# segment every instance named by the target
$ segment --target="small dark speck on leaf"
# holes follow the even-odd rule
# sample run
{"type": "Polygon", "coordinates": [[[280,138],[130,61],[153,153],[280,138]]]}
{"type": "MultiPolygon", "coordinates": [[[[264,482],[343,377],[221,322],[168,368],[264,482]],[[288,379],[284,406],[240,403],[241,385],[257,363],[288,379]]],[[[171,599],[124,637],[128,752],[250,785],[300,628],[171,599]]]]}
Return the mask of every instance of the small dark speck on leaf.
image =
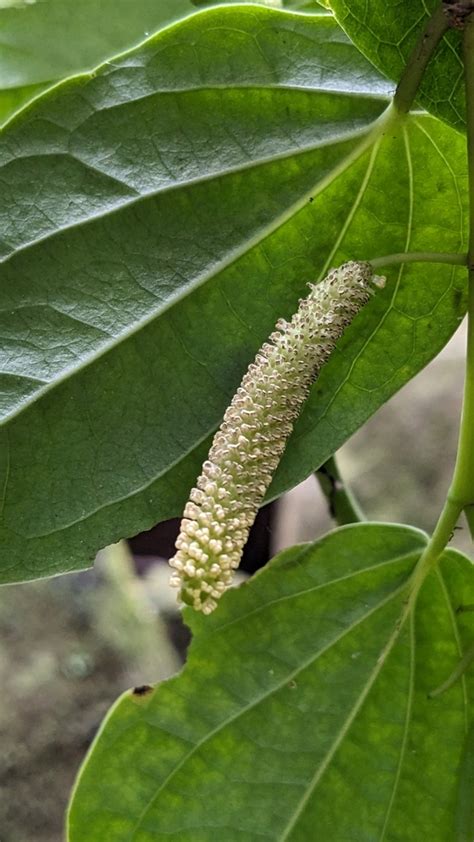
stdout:
{"type": "Polygon", "coordinates": [[[295,689],[297,688],[297,684],[296,681],[292,680],[291,680],[288,685],[289,689],[295,689]]]}
{"type": "Polygon", "coordinates": [[[146,695],[153,691],[153,688],[149,685],[143,685],[141,686],[135,687],[133,690],[133,695],[141,697],[146,695]]]}
{"type": "Polygon", "coordinates": [[[314,201],[314,197],[310,197],[309,200],[310,204],[311,203],[314,201]]]}
{"type": "Polygon", "coordinates": [[[463,296],[463,292],[460,288],[456,288],[454,291],[453,296],[453,302],[456,309],[458,309],[461,303],[463,296]]]}

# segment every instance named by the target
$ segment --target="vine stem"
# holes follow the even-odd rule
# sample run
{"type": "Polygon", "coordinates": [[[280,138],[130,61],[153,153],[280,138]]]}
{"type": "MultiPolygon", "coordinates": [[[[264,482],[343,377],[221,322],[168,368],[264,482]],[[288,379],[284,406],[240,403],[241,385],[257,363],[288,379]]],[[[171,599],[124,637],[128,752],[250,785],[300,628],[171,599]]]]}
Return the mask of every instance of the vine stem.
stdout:
{"type": "Polygon", "coordinates": [[[424,252],[402,252],[375,258],[369,261],[373,268],[376,269],[386,266],[397,264],[423,262],[437,264],[443,264],[465,266],[468,264],[468,255],[461,253],[446,253],[424,252]]]}
{"type": "Polygon", "coordinates": [[[451,537],[462,511],[474,506],[474,12],[466,20],[463,41],[463,52],[466,88],[467,140],[470,212],[469,221],[468,280],[469,287],[468,300],[468,330],[465,383],[457,456],[452,480],[445,505],[432,536],[413,575],[411,592],[407,606],[407,611],[412,605],[426,576],[437,562],[451,537]]]}
{"type": "Polygon", "coordinates": [[[398,113],[405,114],[409,112],[413,104],[427,66],[432,56],[449,27],[449,21],[441,3],[430,18],[422,34],[408,60],[396,91],[393,103],[398,113]]]}
{"type": "Polygon", "coordinates": [[[468,303],[468,329],[466,374],[462,417],[457,460],[452,484],[450,492],[451,498],[460,501],[464,509],[474,504],[474,13],[467,18],[463,40],[463,54],[465,71],[466,95],[469,196],[470,207],[468,264],[469,280],[468,303]]]}
{"type": "Polygon", "coordinates": [[[409,614],[415,603],[420,589],[426,577],[435,566],[450,540],[464,507],[458,501],[451,499],[449,493],[434,531],[414,571],[410,585],[410,595],[406,606],[405,615],[409,614]]]}

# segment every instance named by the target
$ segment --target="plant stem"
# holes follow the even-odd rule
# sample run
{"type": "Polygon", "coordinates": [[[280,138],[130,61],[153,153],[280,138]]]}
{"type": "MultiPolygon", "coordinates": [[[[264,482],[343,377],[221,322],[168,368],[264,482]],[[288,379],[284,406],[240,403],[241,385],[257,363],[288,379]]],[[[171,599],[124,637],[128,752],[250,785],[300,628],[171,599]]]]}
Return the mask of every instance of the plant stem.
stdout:
{"type": "Polygon", "coordinates": [[[345,483],[341,475],[335,456],[332,456],[314,473],[326,498],[331,517],[335,520],[338,525],[342,525],[364,521],[366,519],[357,501],[350,490],[345,483]]]}
{"type": "Polygon", "coordinates": [[[165,622],[159,613],[150,610],[149,599],[145,582],[137,575],[130,550],[125,540],[104,549],[99,555],[97,565],[107,585],[106,592],[102,594],[100,605],[100,626],[104,636],[126,655],[131,667],[137,672],[137,677],[143,676],[147,680],[160,681],[168,678],[180,669],[179,659],[169,639],[165,622]]]}
{"type": "Polygon", "coordinates": [[[474,505],[474,13],[467,20],[464,32],[463,44],[466,88],[468,165],[470,213],[468,264],[469,279],[467,356],[463,406],[457,459],[449,497],[461,503],[463,508],[474,505]]]}
{"type": "MultiPolygon", "coordinates": [[[[466,371],[458,450],[453,476],[446,502],[434,532],[413,575],[412,588],[407,609],[415,602],[420,587],[426,576],[436,563],[450,539],[463,510],[474,505],[474,13],[467,19],[463,40],[467,109],[467,138],[470,212],[468,264],[469,287],[468,308],[468,331],[466,371]]],[[[469,515],[473,511],[469,508],[469,515]]]]}
{"type": "Polygon", "coordinates": [[[446,264],[451,265],[466,266],[468,262],[468,255],[461,253],[446,253],[424,252],[407,252],[405,253],[397,253],[376,258],[369,261],[373,268],[376,269],[394,264],[424,262],[436,264],[446,264]]]}
{"type": "Polygon", "coordinates": [[[466,506],[464,510],[470,533],[472,539],[474,540],[474,505],[470,506],[466,506]]]}
{"type": "Polygon", "coordinates": [[[454,531],[463,509],[462,504],[455,500],[452,500],[449,494],[434,531],[426,547],[414,572],[411,584],[411,591],[409,603],[411,607],[416,599],[420,588],[426,577],[436,564],[453,535],[454,531]]]}
{"type": "Polygon", "coordinates": [[[404,114],[409,112],[414,102],[419,87],[428,64],[439,43],[449,28],[449,21],[441,3],[430,18],[407,63],[397,88],[394,99],[394,106],[399,113],[404,114]]]}

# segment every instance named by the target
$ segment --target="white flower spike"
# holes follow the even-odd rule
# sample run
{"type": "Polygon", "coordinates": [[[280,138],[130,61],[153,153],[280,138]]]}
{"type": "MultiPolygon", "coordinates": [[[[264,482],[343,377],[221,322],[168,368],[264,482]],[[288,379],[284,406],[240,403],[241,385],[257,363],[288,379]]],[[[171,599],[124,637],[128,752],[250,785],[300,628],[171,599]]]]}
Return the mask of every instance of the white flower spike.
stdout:
{"type": "Polygon", "coordinates": [[[311,293],[300,302],[299,308],[289,323],[280,318],[274,331],[256,355],[224,416],[223,422],[215,437],[201,474],[186,506],[176,546],[177,552],[169,563],[174,569],[170,584],[179,588],[181,600],[208,615],[216,608],[218,599],[231,584],[234,570],[238,567],[249,532],[285,448],[288,437],[307,397],[310,388],[346,328],[369,299],[375,286],[384,286],[384,279],[374,276],[370,263],[350,262],[330,272],[326,278],[316,285],[310,284],[311,293]]]}

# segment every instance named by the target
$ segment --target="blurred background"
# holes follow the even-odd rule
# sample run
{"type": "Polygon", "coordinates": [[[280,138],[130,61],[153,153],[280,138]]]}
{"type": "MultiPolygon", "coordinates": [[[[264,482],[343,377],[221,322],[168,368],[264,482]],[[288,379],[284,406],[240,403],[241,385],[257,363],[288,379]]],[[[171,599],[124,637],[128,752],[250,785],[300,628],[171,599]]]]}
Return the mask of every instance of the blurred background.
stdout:
{"type": "MultiPolygon", "coordinates": [[[[171,521],[123,546],[119,545],[101,553],[94,570],[40,582],[0,589],[0,793],[0,842],[62,842],[64,813],[75,774],[107,709],[120,693],[131,686],[161,681],[180,668],[189,638],[176,609],[176,593],[168,588],[169,571],[163,558],[170,556],[178,524],[171,521]]],[[[408,522],[431,530],[447,490],[455,454],[462,391],[465,332],[464,325],[439,357],[404,388],[357,433],[338,454],[341,471],[369,519],[408,522]]],[[[325,499],[313,476],[275,504],[263,510],[249,542],[244,565],[248,572],[256,569],[277,551],[298,542],[312,540],[332,527],[325,499]]],[[[455,534],[452,544],[471,555],[472,547],[467,528],[455,534]]]]}

